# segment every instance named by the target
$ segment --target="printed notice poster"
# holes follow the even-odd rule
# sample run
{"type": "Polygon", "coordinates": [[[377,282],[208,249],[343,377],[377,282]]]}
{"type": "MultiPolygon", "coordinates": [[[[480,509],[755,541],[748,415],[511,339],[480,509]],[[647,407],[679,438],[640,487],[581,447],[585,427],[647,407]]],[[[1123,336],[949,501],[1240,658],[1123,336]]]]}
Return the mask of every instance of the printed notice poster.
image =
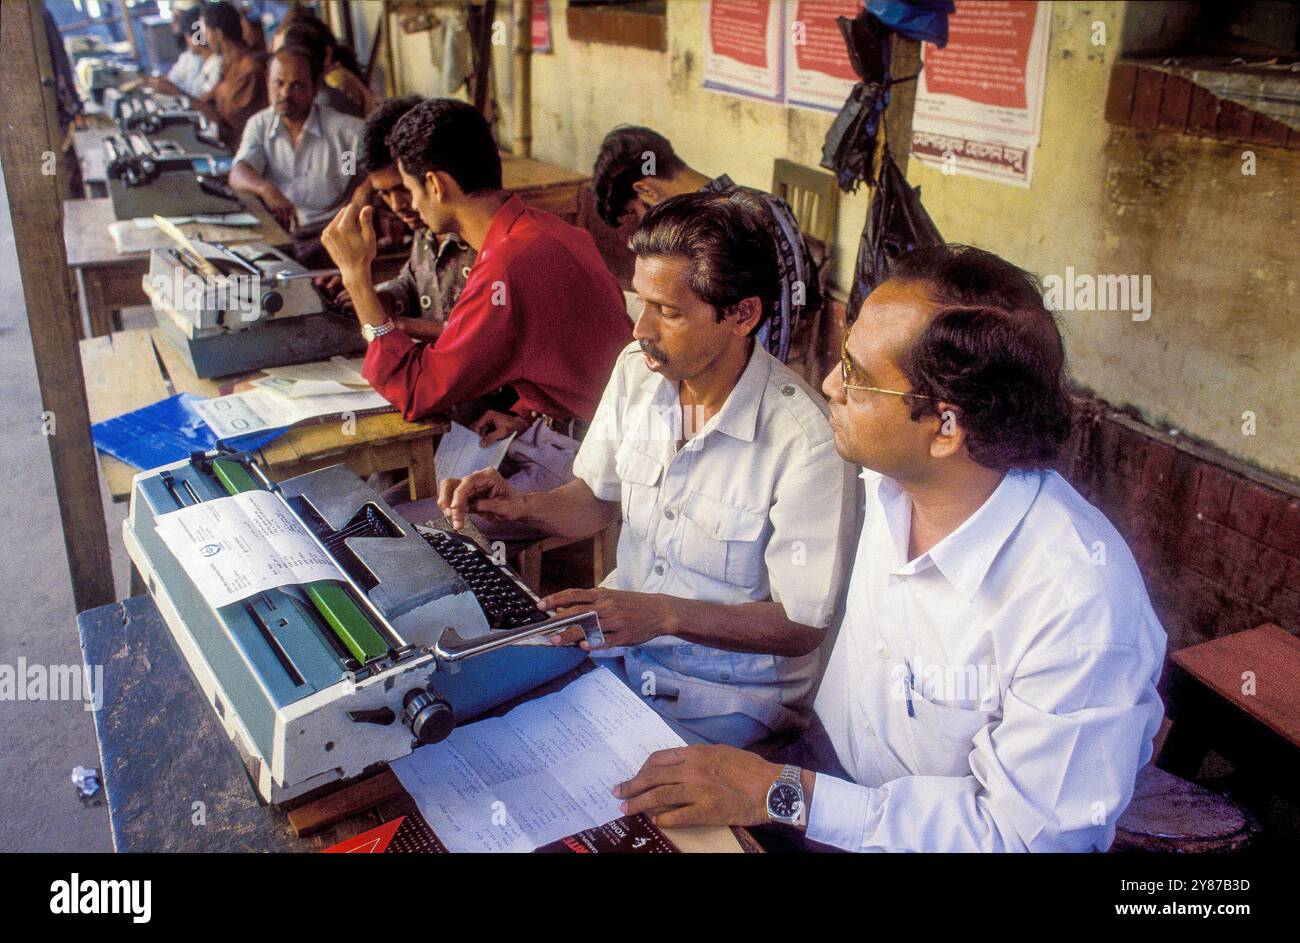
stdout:
{"type": "Polygon", "coordinates": [[[1003,2],[999,0],[956,0],[956,11],[949,19],[949,43],[943,50],[927,43],[922,48],[923,69],[918,84],[912,128],[911,154],[924,162],[952,172],[1028,187],[1031,178],[1032,156],[1040,140],[1051,10],[1049,2],[1003,2]]]}
{"type": "Polygon", "coordinates": [[[787,67],[786,102],[791,105],[836,112],[841,109],[858,79],[851,66],[844,40],[836,21],[841,15],[851,20],[862,11],[861,0],[787,0],[786,9],[787,67]]]}
{"type": "Polygon", "coordinates": [[[760,0],[709,0],[705,14],[705,42],[704,87],[780,103],[784,93],[783,30],[783,4],[760,0]]]}
{"type": "Polygon", "coordinates": [[[540,53],[550,53],[552,49],[549,0],[533,0],[532,10],[531,33],[532,51],[540,53]]]}

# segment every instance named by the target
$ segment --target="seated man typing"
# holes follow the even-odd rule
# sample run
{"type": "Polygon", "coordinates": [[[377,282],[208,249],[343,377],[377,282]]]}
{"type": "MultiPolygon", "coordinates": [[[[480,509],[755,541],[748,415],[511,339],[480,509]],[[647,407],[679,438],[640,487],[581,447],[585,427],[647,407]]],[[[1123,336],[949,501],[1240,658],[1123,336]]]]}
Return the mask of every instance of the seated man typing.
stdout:
{"type": "MultiPolygon", "coordinates": [[[[371,272],[376,246],[372,207],[346,206],[323,233],[323,242],[338,267],[369,344],[362,375],[410,420],[422,418],[510,385],[519,395],[511,414],[493,413],[483,430],[495,439],[517,431],[508,456],[519,468],[516,483],[531,490],[558,486],[572,478],[572,462],[613,362],[631,334],[622,292],[604,265],[590,234],[545,212],[525,207],[520,198],[501,189],[501,160],[486,120],[471,105],[451,99],[432,99],[415,106],[396,125],[387,140],[414,209],[433,234],[457,233],[478,255],[444,329],[433,342],[419,345],[395,326],[374,287],[371,272]]],[[[416,522],[440,514],[433,499],[401,509],[416,522]]]]}
{"type": "Polygon", "coordinates": [[[1116,529],[1049,466],[1069,431],[1070,401],[1063,382],[1064,353],[1060,334],[1030,275],[989,253],[965,247],[935,247],[910,252],[866,300],[846,340],[842,364],[824,381],[839,453],[865,469],[866,510],[842,626],[816,700],[816,720],[783,767],[737,749],[691,747],[652,754],[636,777],[614,789],[629,813],[651,811],[660,825],[757,824],[772,820],[804,829],[809,840],[854,851],[1082,851],[1109,847],[1162,717],[1157,687],[1166,642],[1133,559],[1116,529]]]}
{"type": "Polygon", "coordinates": [[[270,106],[254,115],[247,124],[230,175],[231,186],[256,193],[284,227],[295,234],[295,252],[308,266],[316,263],[303,257],[311,250],[297,246],[318,234],[350,192],[363,121],[314,102],[320,75],[320,61],[305,47],[285,46],[271,57],[268,75],[270,106]]]}
{"type": "Polygon", "coordinates": [[[616,569],[599,589],[563,591],[543,601],[544,608],[580,607],[598,612],[607,645],[593,650],[687,740],[743,745],[805,723],[820,659],[817,651],[839,597],[847,543],[855,523],[851,468],[837,456],[822,399],[753,340],[756,329],[773,311],[777,293],[773,249],[756,201],[745,193],[695,193],[668,200],[648,212],[630,241],[637,258],[634,285],[643,304],[631,344],[619,358],[574,467],[575,481],[548,493],[520,494],[491,470],[443,482],[439,498],[457,526],[468,512],[531,524],[544,533],[578,537],[595,533],[623,514],[616,569]]]}

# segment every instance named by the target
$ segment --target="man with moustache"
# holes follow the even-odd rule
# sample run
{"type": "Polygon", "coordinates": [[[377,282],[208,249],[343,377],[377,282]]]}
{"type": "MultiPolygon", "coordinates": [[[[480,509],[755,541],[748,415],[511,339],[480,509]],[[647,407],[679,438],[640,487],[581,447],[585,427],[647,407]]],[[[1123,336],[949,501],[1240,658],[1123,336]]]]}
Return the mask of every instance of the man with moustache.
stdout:
{"type": "Polygon", "coordinates": [[[295,254],[303,263],[313,267],[326,261],[317,237],[351,190],[354,178],[353,170],[364,122],[314,102],[322,63],[309,49],[286,45],[270,58],[267,85],[271,105],[254,115],[247,124],[230,175],[231,186],[258,195],[273,215],[294,236],[295,254]]]}
{"type": "Polygon", "coordinates": [[[1107,520],[1049,466],[1070,431],[1062,338],[1031,276],[992,254],[963,246],[918,249],[904,257],[867,300],[845,339],[841,365],[824,380],[836,445],[843,457],[864,467],[866,511],[841,629],[816,699],[817,720],[781,764],[737,749],[691,747],[654,753],[633,779],[614,788],[627,813],[649,812],[661,826],[781,823],[819,845],[854,851],[1080,851],[1109,848],[1163,715],[1157,688],[1166,641],[1128,547],[1107,520]]]}
{"type": "MultiPolygon", "coordinates": [[[[563,591],[542,600],[544,608],[598,613],[605,644],[581,646],[617,675],[689,742],[749,745],[776,731],[797,730],[806,723],[821,659],[818,651],[837,606],[846,554],[855,522],[851,468],[837,456],[821,398],[754,340],[757,329],[774,311],[778,292],[774,252],[760,205],[749,193],[701,193],[677,196],[649,210],[629,242],[637,257],[633,282],[641,307],[631,343],[618,358],[589,435],[578,454],[571,483],[547,492],[521,494],[491,469],[441,483],[440,503],[456,524],[472,511],[491,519],[528,523],[545,534],[587,537],[622,517],[616,570],[598,588],[563,591]]],[[[565,634],[555,644],[579,642],[580,635],[565,634]]]]}

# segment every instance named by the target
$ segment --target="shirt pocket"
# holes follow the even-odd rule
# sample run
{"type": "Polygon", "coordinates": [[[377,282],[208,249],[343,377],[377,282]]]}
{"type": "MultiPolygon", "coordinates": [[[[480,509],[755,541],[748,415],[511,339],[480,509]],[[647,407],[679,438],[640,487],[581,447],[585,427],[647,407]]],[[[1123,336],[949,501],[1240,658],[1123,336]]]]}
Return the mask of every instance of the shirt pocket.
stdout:
{"type": "Polygon", "coordinates": [[[765,584],[764,543],[761,538],[768,519],[766,514],[719,501],[697,493],[689,497],[683,510],[684,523],[679,549],[680,562],[683,566],[717,580],[748,589],[765,584]]]}
{"type": "Polygon", "coordinates": [[[925,698],[917,690],[910,691],[914,716],[902,718],[912,742],[915,765],[912,771],[914,775],[943,776],[964,776],[970,773],[969,753],[974,749],[974,737],[997,717],[999,712],[965,708],[936,703],[925,698]]]}
{"type": "Polygon", "coordinates": [[[619,448],[615,458],[615,469],[621,484],[622,519],[629,530],[643,539],[648,537],[659,490],[657,486],[663,471],[662,462],[625,444],[619,448]]]}

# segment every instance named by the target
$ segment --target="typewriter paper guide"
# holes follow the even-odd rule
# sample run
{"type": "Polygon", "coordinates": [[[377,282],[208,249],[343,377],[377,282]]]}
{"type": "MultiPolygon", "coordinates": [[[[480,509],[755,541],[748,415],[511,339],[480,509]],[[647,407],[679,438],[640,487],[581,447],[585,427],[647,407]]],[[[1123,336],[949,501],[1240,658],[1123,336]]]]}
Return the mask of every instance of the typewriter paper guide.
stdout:
{"type": "Polygon", "coordinates": [[[249,491],[172,511],[157,518],[157,532],[206,601],[214,609],[237,602],[266,590],[301,583],[343,578],[336,564],[313,540],[272,492],[249,491]]]}

